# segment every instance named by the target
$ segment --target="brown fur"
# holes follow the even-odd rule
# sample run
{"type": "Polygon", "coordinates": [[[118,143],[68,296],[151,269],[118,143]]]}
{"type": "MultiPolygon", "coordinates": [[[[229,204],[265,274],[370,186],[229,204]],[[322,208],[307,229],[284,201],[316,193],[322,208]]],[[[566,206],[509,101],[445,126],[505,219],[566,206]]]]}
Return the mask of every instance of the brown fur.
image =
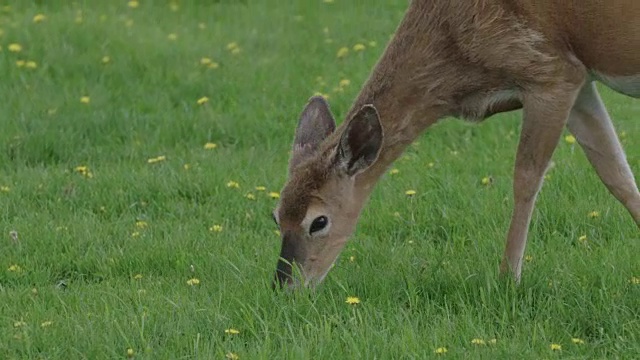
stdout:
{"type": "MultiPolygon", "coordinates": [[[[331,210],[330,216],[341,230],[339,234],[324,235],[323,241],[345,241],[343,232],[354,228],[359,213],[377,180],[394,160],[428,127],[443,117],[452,116],[481,120],[496,113],[524,107],[524,123],[514,177],[515,204],[502,271],[510,269],[518,279],[531,212],[548,161],[575,102],[587,97],[579,91],[590,82],[589,71],[597,71],[611,76],[640,74],[640,2],[633,0],[536,1],[532,0],[413,0],[394,36],[347,115],[347,119],[331,135],[316,138],[322,141],[316,151],[301,155],[292,162],[301,164],[291,168],[289,179],[283,190],[278,212],[281,228],[295,232],[299,243],[310,241],[301,224],[314,200],[333,197],[328,204],[314,204],[319,212],[331,210]],[[355,118],[366,104],[374,105],[385,136],[376,163],[354,177],[346,177],[336,166],[335,156],[349,120],[355,118]],[[340,192],[338,199],[328,191],[340,192]]],[[[614,179],[608,187],[619,198],[638,222],[640,218],[640,198],[635,183],[614,179]],[[616,191],[615,187],[622,187],[624,191],[616,191]]],[[[629,177],[630,171],[619,145],[614,133],[598,144],[622,170],[622,176],[629,177]]],[[[293,259],[304,269],[309,266],[307,259],[293,259]]],[[[597,113],[602,123],[609,119],[603,109],[597,113]]],[[[320,275],[325,269],[311,271],[320,275]]],[[[584,132],[585,139],[593,137],[584,132]]],[[[324,254],[314,254],[314,259],[324,254]]],[[[600,175],[600,167],[594,163],[600,175]]]]}

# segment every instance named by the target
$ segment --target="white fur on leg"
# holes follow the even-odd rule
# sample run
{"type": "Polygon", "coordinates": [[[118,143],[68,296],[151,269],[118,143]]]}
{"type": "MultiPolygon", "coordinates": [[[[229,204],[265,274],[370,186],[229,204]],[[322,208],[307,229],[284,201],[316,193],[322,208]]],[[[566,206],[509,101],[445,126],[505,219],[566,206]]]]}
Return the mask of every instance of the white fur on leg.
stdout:
{"type": "Polygon", "coordinates": [[[612,122],[598,94],[594,83],[588,83],[583,86],[571,112],[567,126],[574,135],[583,149],[590,162],[603,182],[614,196],[624,205],[634,218],[636,222],[640,224],[640,194],[624,152],[615,132],[612,122]]]}

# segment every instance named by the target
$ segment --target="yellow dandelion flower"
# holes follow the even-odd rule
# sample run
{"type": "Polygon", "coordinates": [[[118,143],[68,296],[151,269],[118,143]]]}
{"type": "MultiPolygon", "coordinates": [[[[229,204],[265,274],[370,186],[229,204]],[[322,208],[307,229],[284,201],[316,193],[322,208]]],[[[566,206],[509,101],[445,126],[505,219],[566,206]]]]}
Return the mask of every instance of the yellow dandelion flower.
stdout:
{"type": "Polygon", "coordinates": [[[582,235],[578,238],[578,242],[579,241],[583,243],[585,243],[587,241],[587,237],[586,235],[582,235]]]}
{"type": "Polygon", "coordinates": [[[256,198],[254,194],[252,193],[248,193],[244,196],[248,199],[251,200],[256,200],[256,198]]]}
{"type": "Polygon", "coordinates": [[[202,105],[208,102],[209,100],[209,98],[205,96],[203,97],[202,97],[197,100],[197,104],[200,105],[202,105]]]}
{"type": "Polygon", "coordinates": [[[329,98],[329,95],[321,92],[316,92],[312,95],[317,96],[321,96],[326,100],[330,99],[329,98]]]}
{"type": "Polygon", "coordinates": [[[132,277],[136,280],[139,280],[143,278],[143,275],[138,273],[139,274],[134,275],[134,277],[132,277]]]}
{"type": "Polygon", "coordinates": [[[554,343],[550,344],[550,349],[553,351],[558,351],[562,350],[562,348],[560,344],[559,344],[554,343]]]}
{"type": "Polygon", "coordinates": [[[353,46],[353,50],[357,52],[364,51],[366,47],[365,46],[364,44],[359,43],[353,46]]]}
{"type": "Polygon", "coordinates": [[[273,199],[277,199],[280,198],[280,194],[277,192],[270,192],[269,191],[268,196],[273,199]]]}
{"type": "Polygon", "coordinates": [[[479,338],[475,338],[471,340],[471,343],[475,345],[486,345],[486,344],[485,340],[479,338]]]}
{"type": "Polygon", "coordinates": [[[132,348],[128,348],[127,351],[127,356],[129,357],[133,357],[135,354],[134,350],[132,348]]]}
{"type": "Polygon", "coordinates": [[[216,143],[208,142],[204,145],[204,149],[208,150],[215,149],[217,148],[217,144],[216,143]]]}
{"type": "Polygon", "coordinates": [[[16,273],[22,272],[22,268],[18,265],[16,264],[11,264],[7,270],[10,272],[18,272],[16,273]]]}
{"type": "Polygon", "coordinates": [[[356,260],[355,256],[350,256],[349,259],[350,262],[355,262],[355,258],[356,260]]]}
{"type": "Polygon", "coordinates": [[[236,42],[232,42],[227,44],[227,50],[228,50],[234,55],[238,54],[241,50],[239,46],[236,42]]]}
{"type": "Polygon", "coordinates": [[[90,102],[90,97],[88,96],[83,96],[80,98],[80,102],[84,104],[89,104],[90,102]]]}
{"type": "Polygon", "coordinates": [[[632,276],[630,280],[629,281],[631,284],[636,285],[640,285],[640,277],[638,277],[632,276]]]}
{"type": "Polygon", "coordinates": [[[10,187],[8,186],[0,186],[0,192],[10,192],[10,187]]]}
{"type": "Polygon", "coordinates": [[[18,321],[15,321],[13,325],[16,328],[23,327],[27,326],[27,323],[22,320],[18,321]]]}
{"type": "Polygon", "coordinates": [[[148,223],[146,221],[138,220],[137,222],[136,220],[135,226],[138,228],[144,228],[148,227],[148,223]]]}
{"type": "Polygon", "coordinates": [[[129,8],[138,8],[139,6],[139,2],[134,0],[130,1],[129,1],[127,5],[128,5],[129,8]]]}
{"type": "Polygon", "coordinates": [[[375,47],[377,46],[377,42],[375,41],[369,41],[368,43],[369,47],[375,47]]]}
{"type": "Polygon", "coordinates": [[[228,328],[230,329],[225,329],[225,334],[235,335],[240,334],[240,331],[234,328],[228,328]]]}
{"type": "Polygon", "coordinates": [[[583,344],[586,342],[582,339],[578,338],[572,338],[572,343],[577,344],[583,344]]]}
{"type": "Polygon", "coordinates": [[[209,228],[210,231],[213,232],[222,232],[223,228],[221,225],[216,224],[209,228]]]}
{"type": "Polygon", "coordinates": [[[240,359],[238,355],[237,354],[232,352],[228,352],[225,356],[227,360],[238,360],[240,359]]]}
{"type": "Polygon", "coordinates": [[[17,60],[16,62],[16,66],[19,67],[24,67],[26,63],[26,61],[24,60],[17,60]]]}
{"type": "Polygon", "coordinates": [[[495,345],[497,343],[497,339],[495,338],[493,338],[489,340],[488,343],[489,344],[491,345],[495,345]]]}
{"type": "Polygon", "coordinates": [[[492,177],[488,176],[484,177],[483,177],[481,181],[482,185],[490,185],[493,181],[492,177]]]}
{"type": "Polygon", "coordinates": [[[192,278],[187,281],[187,284],[191,286],[199,285],[200,284],[200,280],[196,278],[192,278]]]}
{"type": "Polygon", "coordinates": [[[566,135],[564,139],[567,144],[575,144],[576,140],[576,138],[572,135],[566,135]]]}
{"type": "Polygon", "coordinates": [[[597,211],[593,211],[588,214],[588,217],[592,218],[596,218],[600,216],[600,213],[597,211]]]}
{"type": "Polygon", "coordinates": [[[14,52],[17,53],[22,51],[22,47],[20,44],[16,43],[11,43],[10,45],[9,43],[8,49],[10,52],[14,52]]]}
{"type": "Polygon", "coordinates": [[[166,156],[160,155],[162,156],[160,156],[153,158],[149,158],[147,161],[147,163],[152,164],[161,162],[166,161],[166,156]]]}
{"type": "Polygon", "coordinates": [[[361,303],[361,301],[358,297],[348,296],[345,302],[346,303],[350,305],[356,305],[361,303]]]}
{"type": "Polygon", "coordinates": [[[274,232],[277,236],[281,236],[281,232],[278,230],[274,230],[274,232]]]}
{"type": "Polygon", "coordinates": [[[416,191],[414,190],[407,190],[406,192],[405,190],[405,195],[409,196],[413,196],[416,195],[416,191]]]}
{"type": "Polygon", "coordinates": [[[102,63],[105,64],[109,63],[111,60],[112,59],[108,56],[103,56],[101,60],[102,63]]]}
{"type": "Polygon", "coordinates": [[[93,176],[93,175],[87,166],[76,166],[74,169],[74,171],[82,175],[83,176],[88,178],[92,178],[93,176]]]}
{"type": "Polygon", "coordinates": [[[341,87],[345,87],[349,86],[351,82],[349,81],[351,80],[346,79],[342,79],[341,81],[340,79],[339,86],[341,87]]]}
{"type": "Polygon", "coordinates": [[[28,61],[25,63],[25,67],[30,69],[34,69],[37,68],[37,63],[34,61],[28,61]]]}
{"type": "Polygon", "coordinates": [[[50,326],[54,323],[51,321],[45,321],[40,324],[40,326],[43,328],[45,328],[50,326]]]}
{"type": "Polygon", "coordinates": [[[525,256],[525,261],[527,262],[531,262],[533,259],[534,258],[530,255],[526,255],[528,256],[525,256]]]}
{"type": "Polygon", "coordinates": [[[171,41],[173,41],[177,40],[178,36],[178,35],[174,33],[170,33],[169,35],[168,33],[167,39],[171,41]]]}
{"type": "Polygon", "coordinates": [[[266,187],[264,186],[256,186],[255,189],[257,191],[266,191],[266,187]]]}
{"type": "Polygon", "coordinates": [[[33,18],[33,22],[35,23],[39,23],[45,20],[46,20],[46,16],[43,14],[36,14],[33,18]]]}
{"type": "Polygon", "coordinates": [[[204,66],[211,64],[212,62],[212,60],[211,59],[207,57],[204,57],[200,59],[200,64],[202,65],[206,65],[204,66]]]}
{"type": "Polygon", "coordinates": [[[238,182],[234,181],[231,181],[227,182],[226,186],[229,188],[239,188],[240,186],[238,182]]]}
{"type": "Polygon", "coordinates": [[[133,233],[132,231],[131,237],[136,238],[140,236],[140,232],[138,231],[134,231],[133,233]]]}
{"type": "Polygon", "coordinates": [[[349,49],[347,47],[343,47],[339,49],[336,55],[339,58],[343,58],[348,55],[349,49]]]}
{"type": "Polygon", "coordinates": [[[439,347],[433,351],[437,354],[440,355],[444,354],[448,352],[448,349],[445,347],[439,347]]]}
{"type": "Polygon", "coordinates": [[[395,175],[399,173],[399,170],[396,168],[392,169],[391,168],[390,173],[391,175],[395,175]]]}
{"type": "Polygon", "coordinates": [[[216,62],[212,62],[208,64],[207,67],[211,69],[215,69],[219,68],[219,63],[216,62]]]}

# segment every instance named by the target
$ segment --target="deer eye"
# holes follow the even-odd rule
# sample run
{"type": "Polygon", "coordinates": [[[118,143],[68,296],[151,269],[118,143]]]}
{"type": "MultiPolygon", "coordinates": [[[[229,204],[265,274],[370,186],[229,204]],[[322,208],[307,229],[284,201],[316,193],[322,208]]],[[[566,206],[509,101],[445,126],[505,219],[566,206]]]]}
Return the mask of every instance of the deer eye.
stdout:
{"type": "Polygon", "coordinates": [[[312,234],[319,231],[324,229],[327,226],[328,222],[328,218],[325,216],[320,216],[316,218],[315,218],[312,223],[309,230],[309,233],[312,234]]]}

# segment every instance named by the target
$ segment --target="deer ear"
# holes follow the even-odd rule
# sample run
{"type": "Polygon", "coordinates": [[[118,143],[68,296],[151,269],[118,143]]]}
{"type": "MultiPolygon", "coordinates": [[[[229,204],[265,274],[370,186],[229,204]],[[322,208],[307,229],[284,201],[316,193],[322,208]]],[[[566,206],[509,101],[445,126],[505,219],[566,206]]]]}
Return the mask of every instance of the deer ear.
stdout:
{"type": "Polygon", "coordinates": [[[383,137],[383,132],[378,113],[373,105],[365,105],[357,112],[349,122],[341,138],[338,146],[337,157],[338,166],[345,171],[347,175],[353,176],[363,171],[375,162],[378,157],[381,148],[383,137]]]}
{"type": "Polygon", "coordinates": [[[291,168],[305,158],[313,154],[318,148],[321,142],[335,130],[336,125],[328,104],[324,98],[320,96],[314,96],[309,101],[301,114],[294,138],[293,152],[290,164],[291,168]]]}

